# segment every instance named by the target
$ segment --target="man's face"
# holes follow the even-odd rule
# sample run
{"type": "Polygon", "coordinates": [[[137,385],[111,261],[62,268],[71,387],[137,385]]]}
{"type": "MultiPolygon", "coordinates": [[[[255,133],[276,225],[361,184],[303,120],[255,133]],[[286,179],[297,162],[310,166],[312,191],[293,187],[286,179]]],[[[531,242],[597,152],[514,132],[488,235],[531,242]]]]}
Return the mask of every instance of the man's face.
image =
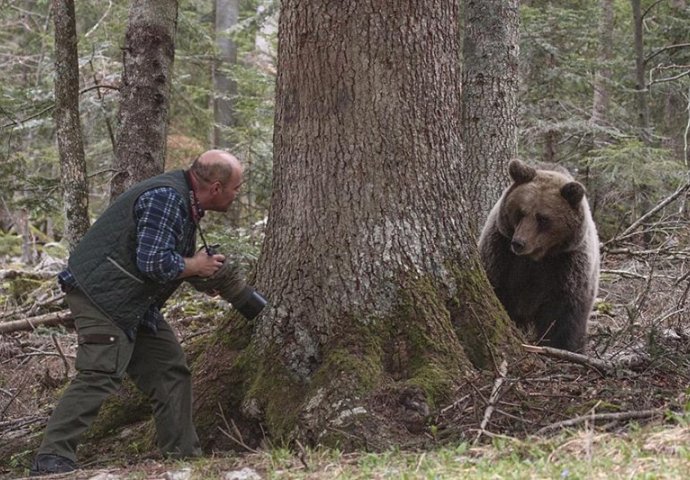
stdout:
{"type": "Polygon", "coordinates": [[[238,194],[242,184],[243,179],[241,170],[239,170],[234,172],[230,180],[225,185],[221,185],[220,182],[214,182],[211,187],[213,193],[210,204],[206,207],[209,210],[221,212],[226,212],[238,194]]]}

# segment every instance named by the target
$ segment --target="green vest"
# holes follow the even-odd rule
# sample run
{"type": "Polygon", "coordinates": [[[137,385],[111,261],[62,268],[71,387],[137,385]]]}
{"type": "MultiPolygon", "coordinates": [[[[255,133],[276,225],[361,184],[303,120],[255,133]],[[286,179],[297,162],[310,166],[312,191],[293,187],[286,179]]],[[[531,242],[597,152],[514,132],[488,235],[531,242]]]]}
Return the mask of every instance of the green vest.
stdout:
{"type": "MultiPolygon", "coordinates": [[[[161,306],[180,284],[180,280],[162,283],[144,277],[139,271],[136,265],[136,242],[137,230],[134,215],[135,203],[143,192],[159,187],[172,187],[181,195],[187,208],[190,208],[189,188],[182,170],[177,170],[153,177],[135,185],[118,197],[90,228],[70,255],[68,266],[80,288],[97,307],[117,325],[126,332],[134,331],[151,305],[161,306]]],[[[181,245],[177,252],[185,257],[193,256],[195,248],[193,244],[189,251],[182,251],[181,245]]]]}

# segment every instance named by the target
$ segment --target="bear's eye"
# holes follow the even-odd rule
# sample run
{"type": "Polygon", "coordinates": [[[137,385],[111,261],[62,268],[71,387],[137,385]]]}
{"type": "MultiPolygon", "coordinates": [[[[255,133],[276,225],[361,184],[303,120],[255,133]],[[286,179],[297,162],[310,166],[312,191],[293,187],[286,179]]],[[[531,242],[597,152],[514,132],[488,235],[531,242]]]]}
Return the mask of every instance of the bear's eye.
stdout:
{"type": "Polygon", "coordinates": [[[549,229],[551,222],[549,218],[541,214],[537,214],[536,217],[537,226],[539,230],[544,231],[549,229]]]}

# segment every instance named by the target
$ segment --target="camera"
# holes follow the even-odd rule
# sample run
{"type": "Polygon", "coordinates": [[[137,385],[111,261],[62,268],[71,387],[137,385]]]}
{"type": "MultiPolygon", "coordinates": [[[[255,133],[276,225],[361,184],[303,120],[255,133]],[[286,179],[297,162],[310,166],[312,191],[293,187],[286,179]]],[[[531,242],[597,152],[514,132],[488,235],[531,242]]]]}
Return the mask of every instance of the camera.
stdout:
{"type": "Polygon", "coordinates": [[[213,244],[209,245],[205,245],[205,247],[206,251],[209,256],[215,255],[219,253],[220,244],[213,244]]]}

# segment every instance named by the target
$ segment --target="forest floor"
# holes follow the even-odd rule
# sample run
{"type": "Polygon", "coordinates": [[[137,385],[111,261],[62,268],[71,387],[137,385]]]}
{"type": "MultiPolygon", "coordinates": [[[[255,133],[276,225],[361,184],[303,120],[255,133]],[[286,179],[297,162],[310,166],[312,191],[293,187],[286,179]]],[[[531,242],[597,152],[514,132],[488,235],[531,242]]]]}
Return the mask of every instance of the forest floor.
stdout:
{"type": "MultiPolygon", "coordinates": [[[[588,346],[584,356],[560,358],[525,350],[525,361],[539,354],[544,360],[536,370],[516,376],[510,372],[525,370],[511,366],[489,382],[479,379],[469,395],[466,386],[430,419],[417,447],[377,455],[366,452],[347,454],[338,451],[270,448],[261,451],[220,453],[190,462],[165,461],[147,450],[124,458],[105,449],[82,459],[84,470],[63,478],[115,479],[262,478],[426,478],[636,478],[656,471],[652,478],[683,478],[690,469],[690,420],[688,413],[688,390],[690,375],[690,330],[687,301],[690,286],[689,253],[676,245],[649,249],[631,246],[604,251],[599,298],[590,322],[588,346]]],[[[4,333],[0,338],[0,478],[24,477],[47,419],[63,387],[74,373],[75,337],[72,327],[38,327],[32,330],[4,333]],[[17,443],[24,446],[12,449],[1,446],[17,443]]],[[[4,279],[0,279],[0,324],[61,309],[61,299],[53,281],[12,277],[6,273],[21,266],[5,264],[4,279]]],[[[168,306],[167,319],[177,330],[183,344],[209,332],[229,308],[184,291],[168,306]]],[[[116,435],[127,436],[127,428],[116,435]]]]}

